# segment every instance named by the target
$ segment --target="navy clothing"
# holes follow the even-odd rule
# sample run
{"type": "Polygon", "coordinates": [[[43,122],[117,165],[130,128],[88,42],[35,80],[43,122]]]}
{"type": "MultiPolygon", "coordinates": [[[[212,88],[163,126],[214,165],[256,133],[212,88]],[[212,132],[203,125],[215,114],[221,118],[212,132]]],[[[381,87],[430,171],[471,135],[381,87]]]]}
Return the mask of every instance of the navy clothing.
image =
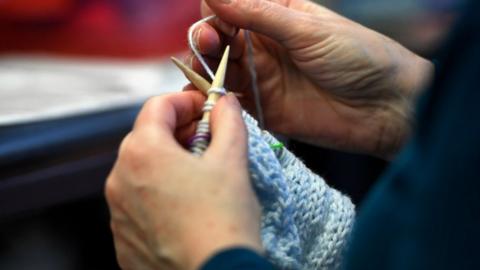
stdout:
{"type": "Polygon", "coordinates": [[[242,248],[236,248],[223,251],[217,254],[206,263],[202,268],[202,270],[220,270],[224,269],[233,270],[274,270],[275,268],[265,259],[258,254],[250,250],[242,248]]]}
{"type": "Polygon", "coordinates": [[[440,61],[432,89],[421,99],[418,110],[417,127],[411,141],[390,168],[371,193],[359,214],[350,252],[344,269],[480,269],[480,175],[480,33],[480,1],[472,1],[468,15],[456,29],[452,42],[445,51],[440,61]]]}
{"type": "MultiPolygon", "coordinates": [[[[367,269],[395,270],[414,269],[480,269],[480,173],[480,33],[480,1],[472,1],[467,15],[457,29],[451,43],[440,60],[432,88],[420,101],[418,110],[417,127],[411,140],[370,194],[359,213],[352,238],[352,243],[343,267],[348,270],[367,269]]],[[[215,257],[202,270],[243,269],[256,269],[267,262],[257,255],[243,255],[243,262],[234,258],[238,253],[230,252],[218,255],[232,264],[215,265],[215,257]]],[[[272,266],[261,266],[268,270],[272,266]]]]}

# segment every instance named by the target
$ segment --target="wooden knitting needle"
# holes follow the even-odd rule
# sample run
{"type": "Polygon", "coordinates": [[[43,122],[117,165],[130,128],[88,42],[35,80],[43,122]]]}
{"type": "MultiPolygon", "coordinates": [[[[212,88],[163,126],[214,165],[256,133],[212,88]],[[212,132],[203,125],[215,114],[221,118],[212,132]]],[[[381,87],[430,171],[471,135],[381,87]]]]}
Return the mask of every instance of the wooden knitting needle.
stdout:
{"type": "Polygon", "coordinates": [[[187,79],[196,87],[206,95],[207,95],[208,90],[211,88],[211,84],[205,79],[186,65],[176,58],[175,57],[171,57],[171,59],[176,66],[182,71],[187,79]]]}
{"type": "MultiPolygon", "coordinates": [[[[209,90],[212,89],[219,88],[223,88],[227,69],[227,65],[228,61],[230,47],[228,46],[227,46],[220,62],[213,81],[209,90]]],[[[210,94],[208,94],[207,102],[209,102],[216,103],[221,96],[221,94],[214,92],[210,94]]],[[[203,118],[205,119],[209,119],[210,117],[210,112],[205,112],[203,118]]]]}
{"type": "MultiPolygon", "coordinates": [[[[194,71],[175,57],[171,57],[171,59],[176,66],[180,69],[188,80],[199,90],[204,94],[207,95],[208,90],[211,88],[211,84],[205,79],[200,75],[194,71]]],[[[241,98],[245,96],[241,93],[233,92],[237,98],[241,98]]]]}
{"type": "Polygon", "coordinates": [[[194,137],[191,139],[190,148],[193,154],[198,156],[202,155],[207,148],[209,143],[210,133],[210,119],[211,111],[218,100],[221,96],[225,94],[224,84],[227,67],[229,52],[229,46],[227,46],[223,55],[211,86],[207,91],[208,95],[203,108],[203,114],[202,118],[198,123],[196,132],[194,137]]]}

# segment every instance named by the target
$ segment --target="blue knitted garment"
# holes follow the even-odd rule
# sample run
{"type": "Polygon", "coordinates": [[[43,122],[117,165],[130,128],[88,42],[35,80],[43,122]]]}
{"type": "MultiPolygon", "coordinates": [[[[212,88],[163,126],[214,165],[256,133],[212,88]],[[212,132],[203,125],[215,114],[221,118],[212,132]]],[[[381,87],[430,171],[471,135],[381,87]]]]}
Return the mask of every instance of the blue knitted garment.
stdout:
{"type": "Polygon", "coordinates": [[[353,224],[355,216],[354,206],[348,197],[329,187],[322,178],[311,171],[297,158],[290,152],[284,148],[273,150],[269,146],[279,142],[267,132],[259,129],[256,121],[244,111],[243,116],[248,130],[249,164],[250,176],[262,207],[262,227],[261,231],[263,243],[267,253],[267,258],[280,269],[339,269],[353,224]]]}

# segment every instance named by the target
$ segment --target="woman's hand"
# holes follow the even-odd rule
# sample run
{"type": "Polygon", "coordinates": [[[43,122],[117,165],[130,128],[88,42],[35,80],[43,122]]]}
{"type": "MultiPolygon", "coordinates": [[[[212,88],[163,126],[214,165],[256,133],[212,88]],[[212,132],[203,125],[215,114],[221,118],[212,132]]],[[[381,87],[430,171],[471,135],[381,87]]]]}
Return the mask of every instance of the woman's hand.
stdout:
{"type": "Polygon", "coordinates": [[[113,232],[118,262],[123,269],[197,269],[207,259],[219,250],[235,246],[242,246],[261,252],[260,229],[260,208],[250,184],[247,169],[247,140],[245,127],[241,115],[240,106],[232,94],[220,99],[213,111],[212,118],[212,141],[210,146],[202,157],[195,157],[181,146],[178,142],[184,142],[193,135],[195,128],[195,120],[199,118],[205,98],[198,92],[191,91],[153,98],[147,102],[136,121],[134,129],[124,140],[121,146],[118,159],[107,181],[106,194],[111,213],[111,227],[113,232]]]}
{"type": "MultiPolygon", "coordinates": [[[[430,63],[384,36],[347,19],[325,8],[306,0],[203,0],[202,5],[203,16],[215,14],[219,17],[214,23],[201,25],[194,35],[200,51],[214,64],[220,56],[223,43],[231,43],[232,47],[227,87],[245,94],[240,101],[254,114],[253,101],[243,31],[236,34],[236,27],[252,30],[256,68],[267,128],[278,133],[323,146],[344,150],[366,153],[388,158],[395,154],[409,134],[412,100],[428,81],[433,68],[430,63]]],[[[200,64],[194,59],[191,64],[196,71],[203,72],[200,64]]]]}

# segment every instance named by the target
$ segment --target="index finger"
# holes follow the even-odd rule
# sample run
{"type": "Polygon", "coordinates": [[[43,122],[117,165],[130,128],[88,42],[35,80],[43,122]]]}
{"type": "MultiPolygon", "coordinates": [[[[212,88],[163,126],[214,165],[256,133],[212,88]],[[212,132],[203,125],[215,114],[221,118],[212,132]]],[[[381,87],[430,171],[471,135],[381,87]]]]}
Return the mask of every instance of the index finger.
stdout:
{"type": "Polygon", "coordinates": [[[192,91],[183,92],[175,93],[154,97],[148,100],[143,107],[138,116],[134,126],[134,131],[140,129],[153,127],[158,133],[171,139],[171,140],[175,140],[174,135],[176,129],[192,122],[201,116],[202,108],[205,98],[200,92],[192,91]]]}

